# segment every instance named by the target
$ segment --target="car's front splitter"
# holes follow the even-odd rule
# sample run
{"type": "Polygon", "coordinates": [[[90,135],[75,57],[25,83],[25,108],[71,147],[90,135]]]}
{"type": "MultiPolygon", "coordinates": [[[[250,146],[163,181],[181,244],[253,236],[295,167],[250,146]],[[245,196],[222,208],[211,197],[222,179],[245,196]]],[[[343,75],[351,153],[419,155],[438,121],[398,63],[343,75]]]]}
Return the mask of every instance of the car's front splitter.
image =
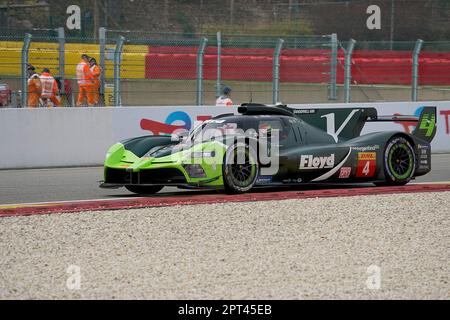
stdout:
{"type": "Polygon", "coordinates": [[[149,184],[145,183],[141,184],[131,183],[127,184],[119,183],[109,183],[101,181],[99,187],[105,189],[115,189],[127,186],[163,186],[174,187],[191,188],[214,189],[223,188],[219,185],[206,185],[216,181],[220,179],[220,176],[219,176],[208,179],[202,180],[202,181],[183,183],[173,183],[169,182],[165,183],[149,184]]]}

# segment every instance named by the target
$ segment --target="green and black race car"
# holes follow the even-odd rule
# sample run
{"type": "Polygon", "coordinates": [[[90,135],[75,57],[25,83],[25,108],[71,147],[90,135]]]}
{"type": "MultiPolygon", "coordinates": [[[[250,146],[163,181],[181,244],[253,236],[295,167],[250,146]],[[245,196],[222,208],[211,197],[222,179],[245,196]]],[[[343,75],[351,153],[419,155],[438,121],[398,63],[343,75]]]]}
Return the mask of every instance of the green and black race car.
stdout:
{"type": "Polygon", "coordinates": [[[154,194],[166,186],[176,186],[182,188],[219,188],[231,193],[243,193],[260,186],[281,186],[323,182],[362,183],[372,182],[378,185],[404,185],[416,177],[428,173],[431,169],[431,142],[436,132],[436,107],[424,107],[420,116],[378,116],[375,108],[345,109],[293,109],[286,106],[270,106],[255,104],[245,104],[238,108],[238,114],[225,114],[204,122],[192,132],[169,136],[144,136],[123,141],[112,146],[107,153],[104,166],[104,180],[100,186],[104,188],[126,187],[131,192],[142,194],[154,194]],[[398,131],[380,132],[360,135],[365,123],[377,121],[414,121],[418,124],[411,135],[398,131]]]}

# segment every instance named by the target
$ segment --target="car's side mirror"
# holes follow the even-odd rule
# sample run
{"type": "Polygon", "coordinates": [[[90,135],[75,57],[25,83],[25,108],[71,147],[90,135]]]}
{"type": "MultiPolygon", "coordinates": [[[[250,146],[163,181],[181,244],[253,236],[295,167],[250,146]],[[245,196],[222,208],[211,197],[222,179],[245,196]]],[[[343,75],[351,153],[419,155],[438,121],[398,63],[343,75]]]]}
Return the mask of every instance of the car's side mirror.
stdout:
{"type": "Polygon", "coordinates": [[[174,132],[171,136],[171,141],[174,142],[181,142],[186,139],[189,135],[189,131],[187,130],[177,130],[177,132],[174,132]]]}

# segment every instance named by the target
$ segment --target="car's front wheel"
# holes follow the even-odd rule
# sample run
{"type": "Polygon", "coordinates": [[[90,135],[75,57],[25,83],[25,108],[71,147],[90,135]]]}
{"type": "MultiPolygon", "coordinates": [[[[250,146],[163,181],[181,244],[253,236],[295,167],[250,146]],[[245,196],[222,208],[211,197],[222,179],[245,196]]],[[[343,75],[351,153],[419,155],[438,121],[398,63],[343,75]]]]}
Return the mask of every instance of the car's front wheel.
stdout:
{"type": "Polygon", "coordinates": [[[138,194],[147,195],[154,194],[158,192],[163,189],[163,186],[141,186],[131,185],[129,186],[125,186],[125,188],[131,192],[138,194]]]}
{"type": "Polygon", "coordinates": [[[384,155],[384,168],[386,181],[384,182],[377,183],[377,185],[405,185],[410,181],[414,173],[416,160],[413,148],[408,140],[400,136],[398,136],[391,139],[387,144],[384,155]]]}
{"type": "Polygon", "coordinates": [[[237,143],[229,148],[226,153],[222,170],[224,187],[227,193],[245,193],[252,189],[256,182],[259,172],[259,166],[256,153],[249,145],[237,143]]]}

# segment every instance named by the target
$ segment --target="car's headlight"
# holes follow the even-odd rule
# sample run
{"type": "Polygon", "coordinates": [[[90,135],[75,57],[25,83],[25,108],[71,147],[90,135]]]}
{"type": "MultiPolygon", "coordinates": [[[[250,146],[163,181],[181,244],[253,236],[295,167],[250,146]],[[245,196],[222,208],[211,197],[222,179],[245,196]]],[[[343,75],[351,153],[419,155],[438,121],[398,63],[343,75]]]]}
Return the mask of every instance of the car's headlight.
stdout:
{"type": "Polygon", "coordinates": [[[152,154],[153,154],[161,149],[165,147],[166,146],[156,146],[152,148],[142,157],[147,158],[148,158],[152,156],[152,154]]]}
{"type": "Polygon", "coordinates": [[[186,171],[191,178],[202,178],[206,177],[206,174],[201,165],[197,164],[185,164],[183,166],[186,171]]]}
{"type": "Polygon", "coordinates": [[[192,158],[211,158],[215,157],[215,151],[210,151],[212,152],[192,152],[192,158]]]}
{"type": "Polygon", "coordinates": [[[107,160],[111,155],[110,151],[109,153],[108,151],[105,156],[105,160],[107,160]]]}

